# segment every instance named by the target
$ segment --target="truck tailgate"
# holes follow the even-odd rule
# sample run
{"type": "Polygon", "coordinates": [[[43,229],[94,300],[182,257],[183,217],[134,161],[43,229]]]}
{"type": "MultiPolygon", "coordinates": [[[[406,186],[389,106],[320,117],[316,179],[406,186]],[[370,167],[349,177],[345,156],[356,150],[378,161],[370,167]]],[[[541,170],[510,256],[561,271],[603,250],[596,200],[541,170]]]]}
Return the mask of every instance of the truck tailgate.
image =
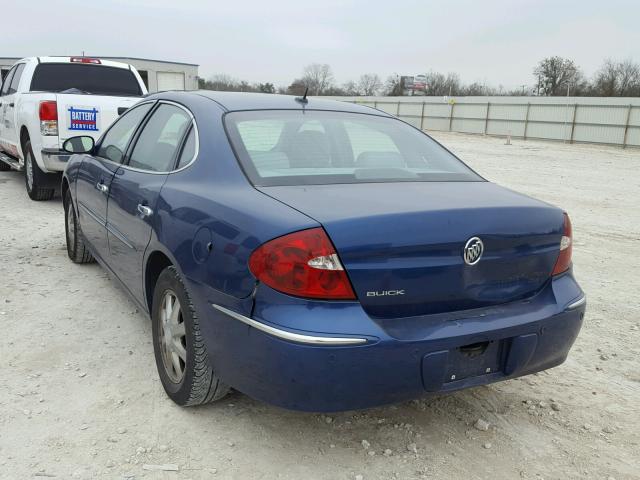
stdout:
{"type": "Polygon", "coordinates": [[[58,114],[59,148],[66,139],[80,135],[88,135],[97,140],[119,116],[125,110],[139,101],[140,97],[124,97],[78,94],[56,94],[58,114]]]}

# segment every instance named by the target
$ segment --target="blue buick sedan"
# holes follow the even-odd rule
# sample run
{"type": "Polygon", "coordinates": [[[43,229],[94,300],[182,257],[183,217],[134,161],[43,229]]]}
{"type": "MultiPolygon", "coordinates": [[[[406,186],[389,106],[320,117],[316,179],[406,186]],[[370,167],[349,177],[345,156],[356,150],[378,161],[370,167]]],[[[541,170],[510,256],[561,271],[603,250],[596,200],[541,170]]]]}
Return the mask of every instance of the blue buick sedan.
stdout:
{"type": "Polygon", "coordinates": [[[564,361],[584,321],[585,297],[571,271],[572,234],[570,219],[563,210],[488,182],[422,131],[378,110],[340,102],[275,95],[207,92],[173,92],[151,95],[124,113],[95,144],[91,137],[70,137],[63,146],[71,155],[62,183],[68,255],[76,264],[98,260],[151,318],[155,356],[159,375],[169,398],[181,405],[196,405],[222,398],[231,387],[260,400],[291,409],[328,412],[363,408],[510,379],[557,366],[564,361]]]}

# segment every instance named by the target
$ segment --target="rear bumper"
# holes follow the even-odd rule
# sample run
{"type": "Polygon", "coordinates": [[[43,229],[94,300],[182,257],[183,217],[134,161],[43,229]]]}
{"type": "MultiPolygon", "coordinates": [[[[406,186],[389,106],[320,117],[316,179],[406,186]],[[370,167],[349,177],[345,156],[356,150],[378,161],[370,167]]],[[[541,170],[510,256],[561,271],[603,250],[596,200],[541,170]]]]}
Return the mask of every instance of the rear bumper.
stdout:
{"type": "Polygon", "coordinates": [[[57,149],[41,149],[41,156],[44,167],[47,172],[61,172],[65,169],[71,154],[57,149]]]}
{"type": "MultiPolygon", "coordinates": [[[[432,393],[447,392],[521,376],[557,366],[564,361],[581,327],[586,306],[582,292],[554,312],[548,302],[554,293],[550,291],[524,308],[497,308],[492,312],[457,320],[437,321],[424,328],[418,338],[409,340],[391,336],[382,328],[359,335],[293,331],[265,321],[259,321],[273,330],[258,328],[238,318],[238,314],[230,310],[209,305],[210,321],[204,322],[202,328],[213,363],[221,377],[233,387],[257,399],[289,409],[311,411],[340,411],[365,408],[412,399],[432,393]],[[460,347],[488,341],[491,358],[476,357],[466,360],[461,356],[460,347]],[[302,336],[298,339],[289,337],[292,333],[302,336]],[[331,344],[336,338],[345,343],[331,344]],[[324,343],[313,342],[318,338],[325,339],[324,343]]],[[[321,316],[336,315],[335,311],[320,308],[310,313],[321,316]]]]}

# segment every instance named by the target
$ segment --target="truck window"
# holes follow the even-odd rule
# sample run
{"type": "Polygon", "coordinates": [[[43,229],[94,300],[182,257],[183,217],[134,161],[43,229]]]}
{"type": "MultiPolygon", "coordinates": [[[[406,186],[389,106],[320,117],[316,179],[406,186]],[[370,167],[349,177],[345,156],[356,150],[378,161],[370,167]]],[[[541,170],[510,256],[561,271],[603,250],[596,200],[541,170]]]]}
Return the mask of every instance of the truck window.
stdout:
{"type": "Polygon", "coordinates": [[[126,96],[141,96],[142,94],[138,81],[132,71],[127,69],[90,64],[58,63],[42,63],[37,66],[33,75],[30,90],[35,91],[62,92],[73,89],[75,93],[81,93],[103,95],[126,96]]]}
{"type": "Polygon", "coordinates": [[[0,96],[8,95],[7,94],[8,90],[10,86],[12,79],[16,69],[16,67],[13,67],[6,76],[4,81],[2,85],[2,88],[0,92],[0,96]]]}
{"type": "Polygon", "coordinates": [[[16,92],[22,75],[22,73],[25,67],[25,64],[19,64],[17,66],[9,87],[7,94],[12,94],[16,92]]]}

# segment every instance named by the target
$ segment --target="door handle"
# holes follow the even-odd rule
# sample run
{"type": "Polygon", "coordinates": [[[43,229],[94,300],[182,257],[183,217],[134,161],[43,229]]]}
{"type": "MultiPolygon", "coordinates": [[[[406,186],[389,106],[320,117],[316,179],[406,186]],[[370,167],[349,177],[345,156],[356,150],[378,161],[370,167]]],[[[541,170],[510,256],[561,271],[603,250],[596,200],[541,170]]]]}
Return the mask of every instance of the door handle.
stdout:
{"type": "Polygon", "coordinates": [[[105,194],[108,193],[109,188],[100,181],[96,184],[96,188],[101,192],[105,194]]]}
{"type": "Polygon", "coordinates": [[[137,210],[142,217],[147,217],[152,215],[153,214],[153,210],[149,207],[138,203],[137,210]]]}

